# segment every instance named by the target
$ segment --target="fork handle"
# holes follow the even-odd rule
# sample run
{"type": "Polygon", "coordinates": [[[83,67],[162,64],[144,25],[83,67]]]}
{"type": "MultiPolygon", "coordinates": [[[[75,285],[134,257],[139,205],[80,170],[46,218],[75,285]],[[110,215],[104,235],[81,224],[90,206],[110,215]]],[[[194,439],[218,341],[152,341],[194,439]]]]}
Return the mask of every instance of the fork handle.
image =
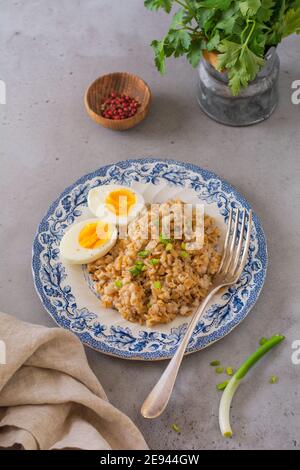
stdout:
{"type": "Polygon", "coordinates": [[[194,314],[186,332],[175,353],[159,380],[150,393],[144,402],[141,409],[141,414],[146,418],[156,418],[164,411],[169,401],[184,354],[196,326],[208,303],[216,292],[220,289],[221,285],[213,289],[202,302],[194,314]]]}

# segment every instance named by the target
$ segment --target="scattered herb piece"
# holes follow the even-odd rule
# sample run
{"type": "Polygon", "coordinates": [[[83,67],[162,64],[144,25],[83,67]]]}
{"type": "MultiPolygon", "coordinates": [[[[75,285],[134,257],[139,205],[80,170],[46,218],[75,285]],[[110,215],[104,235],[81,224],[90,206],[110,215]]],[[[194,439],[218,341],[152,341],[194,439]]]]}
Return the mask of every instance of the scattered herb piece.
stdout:
{"type": "Polygon", "coordinates": [[[156,289],[161,289],[161,282],[160,281],[156,281],[153,283],[153,287],[156,289]]]}
{"type": "Polygon", "coordinates": [[[270,384],[274,384],[278,382],[278,377],[274,375],[270,377],[269,382],[270,384]]]}
{"type": "Polygon", "coordinates": [[[140,251],[138,254],[139,257],[146,258],[149,254],[150,253],[149,250],[142,250],[144,251],[140,251]]]}
{"type": "Polygon", "coordinates": [[[115,281],[115,285],[119,290],[123,285],[123,284],[121,280],[117,280],[115,281]]]}
{"type": "Polygon", "coordinates": [[[172,423],[172,428],[176,433],[180,433],[181,431],[181,430],[178,425],[174,423],[173,425],[172,423]]]}
{"type": "Polygon", "coordinates": [[[225,390],[225,389],[227,386],[229,382],[227,379],[226,381],[225,381],[221,383],[220,383],[216,386],[217,390],[221,390],[219,391],[225,390]]]}
{"type": "Polygon", "coordinates": [[[224,368],[223,366],[219,366],[215,368],[215,372],[218,374],[222,374],[224,372],[224,368]]]}
{"type": "Polygon", "coordinates": [[[145,270],[144,268],[148,269],[147,268],[142,261],[136,261],[134,267],[130,269],[129,270],[130,273],[135,277],[139,275],[145,270]]]}
{"type": "Polygon", "coordinates": [[[188,258],[189,256],[188,252],[182,250],[180,253],[180,256],[184,259],[188,258]]]}
{"type": "Polygon", "coordinates": [[[166,251],[171,251],[173,248],[173,244],[172,243],[168,243],[166,246],[166,251]]]}
{"type": "Polygon", "coordinates": [[[231,367],[226,367],[226,373],[228,376],[232,376],[233,374],[233,368],[231,367]]]}
{"type": "Polygon", "coordinates": [[[160,243],[165,244],[163,245],[167,245],[171,243],[172,243],[172,241],[174,240],[165,238],[163,234],[161,233],[159,236],[160,243]]]}
{"type": "Polygon", "coordinates": [[[182,250],[186,250],[186,243],[181,243],[181,246],[182,250]]]}
{"type": "Polygon", "coordinates": [[[157,266],[155,265],[159,264],[159,259],[154,258],[150,260],[149,263],[154,266],[157,266]]]}
{"type": "Polygon", "coordinates": [[[214,360],[210,362],[210,366],[219,366],[220,365],[220,361],[218,360],[214,360]]]}

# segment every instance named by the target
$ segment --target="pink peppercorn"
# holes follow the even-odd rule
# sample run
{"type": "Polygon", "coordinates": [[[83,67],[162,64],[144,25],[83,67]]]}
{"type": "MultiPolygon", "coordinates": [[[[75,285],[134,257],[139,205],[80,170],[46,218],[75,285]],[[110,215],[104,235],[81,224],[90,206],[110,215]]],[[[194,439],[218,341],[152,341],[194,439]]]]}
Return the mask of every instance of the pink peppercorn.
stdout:
{"type": "Polygon", "coordinates": [[[134,116],[137,112],[139,106],[140,106],[139,102],[135,99],[129,96],[124,94],[120,95],[113,91],[109,94],[109,97],[104,100],[101,107],[102,112],[102,116],[108,119],[119,120],[125,119],[134,116]]]}

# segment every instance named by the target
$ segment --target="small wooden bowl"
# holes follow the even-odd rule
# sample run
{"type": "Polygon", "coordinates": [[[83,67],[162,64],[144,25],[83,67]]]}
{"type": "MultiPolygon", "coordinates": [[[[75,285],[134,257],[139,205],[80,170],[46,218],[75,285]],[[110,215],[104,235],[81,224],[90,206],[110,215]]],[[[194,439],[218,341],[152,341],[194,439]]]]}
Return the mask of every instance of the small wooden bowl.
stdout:
{"type": "Polygon", "coordinates": [[[112,73],[100,77],[90,85],[85,94],[85,104],[88,114],[96,123],[113,130],[122,131],[133,127],[140,123],[147,115],[150,107],[151,99],[151,91],[148,85],[139,77],[128,73],[112,73]],[[129,118],[121,120],[113,120],[102,117],[101,106],[103,102],[109,95],[113,90],[118,94],[126,94],[133,98],[137,99],[140,105],[136,114],[129,118]]]}

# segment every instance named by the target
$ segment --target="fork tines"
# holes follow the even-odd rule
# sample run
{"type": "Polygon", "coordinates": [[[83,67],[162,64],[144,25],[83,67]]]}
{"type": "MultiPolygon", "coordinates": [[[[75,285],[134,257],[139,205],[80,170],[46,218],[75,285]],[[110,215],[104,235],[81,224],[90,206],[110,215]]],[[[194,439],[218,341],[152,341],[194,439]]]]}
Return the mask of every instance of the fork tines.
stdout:
{"type": "Polygon", "coordinates": [[[236,209],[231,208],[230,211],[227,231],[225,239],[223,255],[218,273],[222,275],[238,279],[241,274],[247,260],[252,226],[252,209],[247,213],[246,209],[236,209]]]}

